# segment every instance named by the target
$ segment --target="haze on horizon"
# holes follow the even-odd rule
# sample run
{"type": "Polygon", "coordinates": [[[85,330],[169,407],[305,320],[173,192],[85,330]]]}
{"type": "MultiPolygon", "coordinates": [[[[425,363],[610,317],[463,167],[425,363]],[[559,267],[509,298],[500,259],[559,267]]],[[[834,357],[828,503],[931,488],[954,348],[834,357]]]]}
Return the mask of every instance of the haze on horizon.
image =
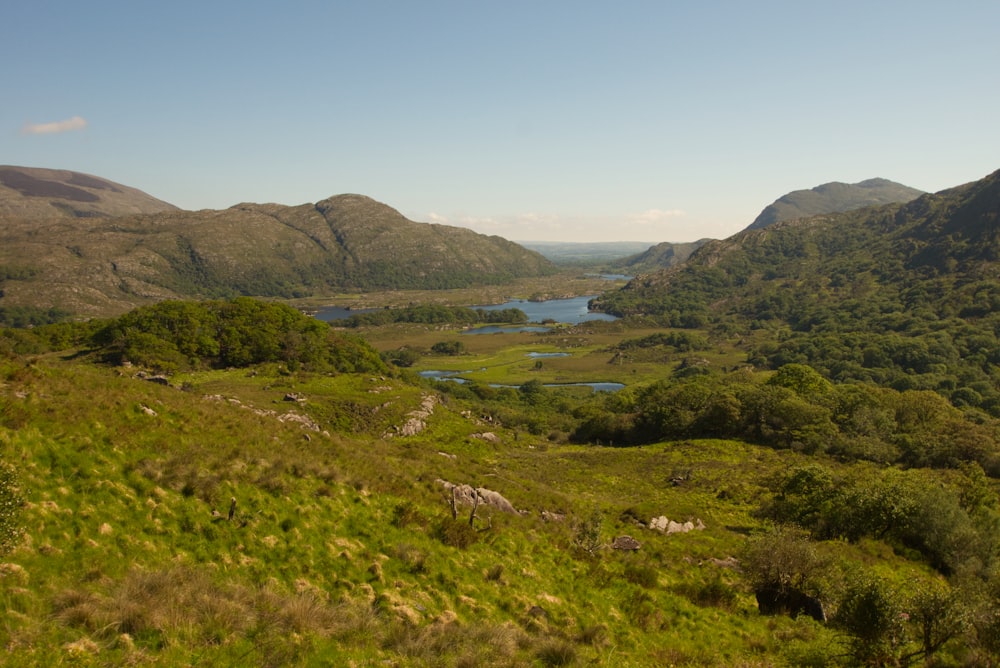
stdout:
{"type": "Polygon", "coordinates": [[[528,241],[681,241],[726,237],[746,227],[765,206],[786,193],[832,181],[855,182],[878,176],[930,192],[981,178],[1000,167],[1000,94],[995,67],[1000,60],[1000,4],[963,0],[944,5],[930,1],[845,2],[821,6],[784,0],[760,3],[570,2],[290,2],[268,7],[234,2],[146,4],[101,0],[91,3],[44,1],[9,6],[0,33],[5,102],[0,108],[0,163],[81,171],[129,185],[186,209],[225,208],[246,201],[296,205],[351,191],[373,197],[417,221],[462,225],[483,233],[528,241]]]}

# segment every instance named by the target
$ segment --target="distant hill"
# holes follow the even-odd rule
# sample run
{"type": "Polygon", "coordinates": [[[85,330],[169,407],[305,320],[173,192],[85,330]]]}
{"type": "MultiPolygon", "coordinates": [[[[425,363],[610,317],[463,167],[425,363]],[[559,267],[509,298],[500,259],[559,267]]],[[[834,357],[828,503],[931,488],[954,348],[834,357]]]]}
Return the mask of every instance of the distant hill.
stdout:
{"type": "Polygon", "coordinates": [[[0,166],[0,218],[12,217],[31,218],[72,217],[76,218],[109,217],[136,214],[145,214],[176,210],[175,206],[155,198],[139,190],[97,177],[72,171],[11,166],[0,166]]]}
{"type": "Polygon", "coordinates": [[[921,191],[883,178],[875,178],[852,184],[833,182],[821,185],[811,189],[794,191],[783,196],[764,209],[747,229],[760,229],[782,221],[822,214],[848,211],[864,207],[908,202],[925,193],[921,191]]]}
{"type": "Polygon", "coordinates": [[[681,243],[664,242],[653,246],[637,254],[613,263],[613,267],[627,273],[636,274],[645,273],[671,267],[686,261],[691,255],[695,251],[711,239],[702,239],[697,241],[681,243]]]}
{"type": "Polygon", "coordinates": [[[502,283],[521,277],[551,273],[555,267],[541,255],[502,238],[485,236],[463,228],[412,222],[387,205],[360,195],[340,195],[317,203],[294,206],[270,204],[241,204],[224,210],[180,211],[113,217],[0,217],[0,307],[56,308],[82,315],[111,315],[162,299],[249,296],[285,298],[325,295],[346,290],[409,289],[438,289],[502,283]]]}
{"type": "Polygon", "coordinates": [[[593,264],[611,262],[645,251],[650,246],[650,242],[559,242],[537,241],[519,241],[521,245],[532,250],[539,252],[547,258],[559,264],[593,264]]]}

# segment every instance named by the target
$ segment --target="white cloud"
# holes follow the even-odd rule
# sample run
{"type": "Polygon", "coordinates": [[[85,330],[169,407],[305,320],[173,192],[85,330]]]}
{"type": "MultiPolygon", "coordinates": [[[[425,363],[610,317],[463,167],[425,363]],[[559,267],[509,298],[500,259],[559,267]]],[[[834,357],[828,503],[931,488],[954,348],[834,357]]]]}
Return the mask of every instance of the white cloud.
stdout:
{"type": "Polygon", "coordinates": [[[38,135],[39,134],[55,134],[72,131],[81,130],[87,127],[88,123],[83,117],[75,116],[65,120],[47,123],[30,123],[25,125],[22,130],[22,134],[38,135]]]}

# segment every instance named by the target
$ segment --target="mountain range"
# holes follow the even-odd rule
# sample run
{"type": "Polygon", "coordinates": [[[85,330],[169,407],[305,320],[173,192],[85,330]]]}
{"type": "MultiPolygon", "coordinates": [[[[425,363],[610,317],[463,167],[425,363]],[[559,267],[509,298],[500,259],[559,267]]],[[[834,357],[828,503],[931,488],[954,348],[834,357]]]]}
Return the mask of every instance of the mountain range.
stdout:
{"type": "Polygon", "coordinates": [[[5,183],[0,199],[0,274],[1,306],[57,307],[75,314],[89,316],[115,314],[143,304],[170,298],[198,298],[243,295],[284,298],[384,289],[433,289],[504,283],[518,277],[546,275],[555,267],[539,254],[499,237],[480,235],[468,229],[410,221],[393,208],[364,196],[346,194],[305,205],[241,204],[222,210],[184,211],[119,184],[72,172],[7,167],[0,170],[5,183]]]}

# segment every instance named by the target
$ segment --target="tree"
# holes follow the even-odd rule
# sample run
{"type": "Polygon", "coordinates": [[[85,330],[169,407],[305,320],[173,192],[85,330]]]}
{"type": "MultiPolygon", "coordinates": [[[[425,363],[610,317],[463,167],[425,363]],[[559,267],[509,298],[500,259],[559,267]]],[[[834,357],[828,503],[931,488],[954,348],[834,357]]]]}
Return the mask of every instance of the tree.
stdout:
{"type": "Polygon", "coordinates": [[[948,642],[964,633],[969,627],[969,611],[958,593],[946,584],[940,581],[924,582],[917,586],[909,601],[909,619],[917,628],[919,634],[920,650],[925,662],[948,642]]]}
{"type": "Polygon", "coordinates": [[[851,582],[834,618],[834,623],[847,634],[850,651],[859,666],[899,666],[904,656],[907,639],[906,626],[907,615],[898,594],[883,580],[875,576],[863,575],[851,582]]]}

